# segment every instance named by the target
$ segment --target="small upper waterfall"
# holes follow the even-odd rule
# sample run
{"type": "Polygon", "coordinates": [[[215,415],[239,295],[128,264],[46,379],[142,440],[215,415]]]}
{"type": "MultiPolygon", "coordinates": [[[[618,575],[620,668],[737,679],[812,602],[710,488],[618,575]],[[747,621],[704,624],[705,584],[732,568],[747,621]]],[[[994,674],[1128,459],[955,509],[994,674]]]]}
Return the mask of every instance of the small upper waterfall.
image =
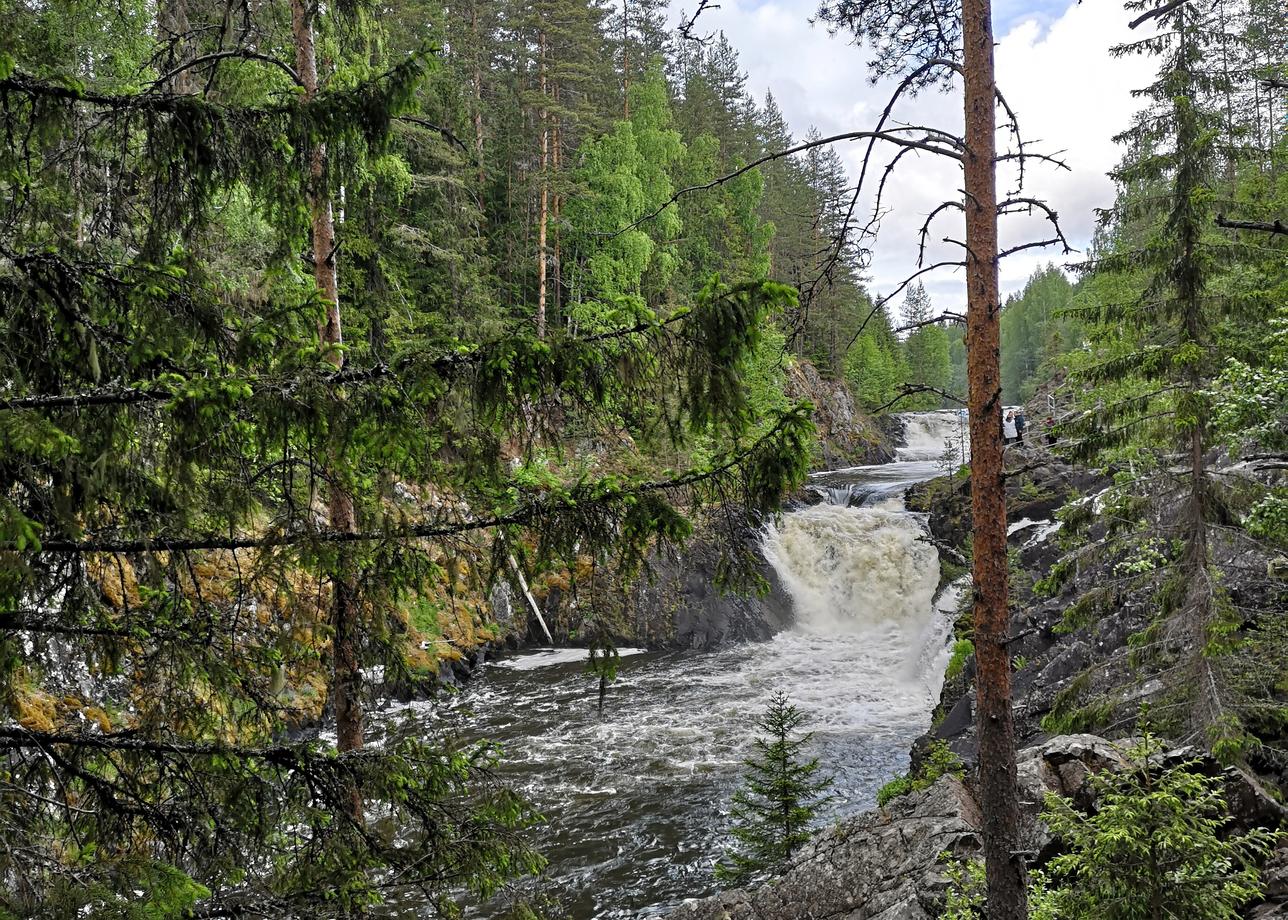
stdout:
{"type": "Polygon", "coordinates": [[[900,461],[946,460],[955,464],[965,464],[969,458],[969,429],[968,420],[964,410],[939,410],[927,412],[907,413],[898,416],[904,427],[904,445],[896,449],[896,458],[900,461]]]}

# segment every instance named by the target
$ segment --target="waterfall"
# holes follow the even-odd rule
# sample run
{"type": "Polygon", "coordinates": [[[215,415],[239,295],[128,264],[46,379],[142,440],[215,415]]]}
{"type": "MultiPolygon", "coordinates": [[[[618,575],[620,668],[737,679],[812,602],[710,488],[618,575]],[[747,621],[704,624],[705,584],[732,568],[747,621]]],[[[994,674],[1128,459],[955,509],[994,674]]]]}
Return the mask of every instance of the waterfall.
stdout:
{"type": "Polygon", "coordinates": [[[913,716],[920,719],[925,710],[925,688],[932,687],[939,676],[934,670],[934,660],[944,644],[944,616],[933,604],[939,577],[938,553],[924,538],[921,521],[907,513],[874,508],[820,505],[784,516],[778,525],[767,530],[763,545],[764,554],[792,598],[796,617],[795,630],[852,646],[854,667],[864,673],[865,688],[901,697],[900,689],[911,691],[907,699],[918,711],[913,716]]]}
{"type": "Polygon", "coordinates": [[[963,410],[940,410],[934,411],[902,414],[898,416],[904,427],[904,445],[896,449],[896,458],[900,461],[938,461],[951,454],[948,458],[955,463],[965,463],[969,456],[969,438],[968,421],[963,410]]]}

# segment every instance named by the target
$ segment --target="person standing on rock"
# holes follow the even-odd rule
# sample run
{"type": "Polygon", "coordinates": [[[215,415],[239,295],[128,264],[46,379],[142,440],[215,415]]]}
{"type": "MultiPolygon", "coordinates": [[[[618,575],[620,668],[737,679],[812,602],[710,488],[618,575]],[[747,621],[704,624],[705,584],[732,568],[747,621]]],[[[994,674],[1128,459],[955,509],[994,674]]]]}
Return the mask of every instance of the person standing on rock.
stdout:
{"type": "Polygon", "coordinates": [[[1023,407],[1015,412],[1014,418],[1016,429],[1016,438],[1019,443],[1023,443],[1024,434],[1027,420],[1023,407]]]}
{"type": "Polygon", "coordinates": [[[1009,444],[1014,442],[1017,438],[1017,426],[1015,417],[1015,413],[1012,409],[1011,411],[1006,412],[1003,423],[1003,440],[1004,444],[1009,444]]]}

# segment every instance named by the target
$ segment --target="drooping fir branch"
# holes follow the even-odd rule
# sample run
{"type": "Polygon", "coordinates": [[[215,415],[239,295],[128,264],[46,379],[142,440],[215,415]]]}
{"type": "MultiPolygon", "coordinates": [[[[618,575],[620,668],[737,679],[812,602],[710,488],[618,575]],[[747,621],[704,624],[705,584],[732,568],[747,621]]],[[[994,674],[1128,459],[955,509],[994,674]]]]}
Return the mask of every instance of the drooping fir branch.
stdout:
{"type": "Polygon", "coordinates": [[[160,385],[115,386],[72,393],[0,397],[0,411],[70,409],[162,402],[193,397],[218,389],[236,389],[244,399],[279,394],[290,398],[301,384],[312,383],[328,387],[342,387],[402,377],[414,380],[431,373],[450,378],[470,369],[482,374],[479,386],[487,391],[508,385],[510,378],[528,377],[532,384],[542,385],[551,370],[569,364],[583,364],[600,347],[639,336],[659,335],[679,327],[679,339],[700,350],[691,367],[713,373],[719,362],[708,361],[715,351],[730,348],[729,356],[746,351],[750,342],[729,338],[731,328],[741,329],[743,338],[753,334],[762,315],[792,297],[791,290],[771,282],[753,282],[727,287],[717,283],[708,288],[695,306],[677,311],[667,318],[648,316],[629,326],[585,336],[561,336],[540,343],[522,335],[504,337],[492,342],[460,348],[402,355],[392,362],[312,375],[301,372],[291,376],[203,376],[186,378],[177,373],[168,374],[160,385]]]}
{"type": "Polygon", "coordinates": [[[783,414],[771,428],[750,445],[719,458],[710,465],[662,479],[629,481],[614,477],[574,485],[564,491],[523,498],[512,511],[484,517],[447,522],[427,522],[396,529],[352,532],[312,530],[239,537],[212,534],[192,536],[158,534],[148,538],[120,539],[102,537],[79,540],[50,539],[18,548],[17,543],[6,547],[25,554],[169,552],[254,549],[310,543],[340,543],[406,541],[446,538],[483,530],[532,525],[569,513],[580,513],[590,508],[628,508],[636,499],[656,493],[686,491],[714,485],[740,473],[745,481],[744,497],[748,511],[764,513],[773,510],[782,493],[802,481],[808,461],[808,444],[811,425],[807,403],[783,414]]]}
{"type": "Polygon", "coordinates": [[[10,850],[7,871],[19,887],[0,895],[0,905],[20,907],[21,888],[37,881],[51,899],[43,906],[56,910],[61,881],[74,889],[111,883],[111,874],[125,866],[144,873],[152,860],[162,860],[167,883],[185,875],[222,882],[213,891],[194,884],[184,889],[184,916],[243,916],[268,910],[349,910],[397,887],[411,887],[439,904],[466,889],[487,897],[500,881],[491,868],[497,862],[510,866],[509,875],[537,872],[544,863],[521,834],[536,817],[515,794],[497,785],[491,775],[496,753],[489,749],[407,739],[380,750],[334,753],[315,743],[261,745],[141,736],[124,730],[107,733],[32,730],[0,726],[0,750],[7,753],[7,780],[27,789],[57,789],[51,796],[29,795],[11,801],[0,817],[0,830],[14,839],[55,835],[70,841],[114,839],[114,860],[86,860],[73,868],[35,847],[10,850]],[[391,840],[350,819],[344,805],[354,782],[409,836],[391,840]]]}

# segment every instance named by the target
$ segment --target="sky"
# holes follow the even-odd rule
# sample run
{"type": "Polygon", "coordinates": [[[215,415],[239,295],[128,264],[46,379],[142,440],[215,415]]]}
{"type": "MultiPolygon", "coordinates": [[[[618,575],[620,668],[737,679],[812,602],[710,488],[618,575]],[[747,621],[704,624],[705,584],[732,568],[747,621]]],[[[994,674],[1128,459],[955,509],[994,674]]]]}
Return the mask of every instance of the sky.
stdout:
{"type": "MultiPolygon", "coordinates": [[[[1084,251],[1095,227],[1094,209],[1112,204],[1113,184],[1106,174],[1121,158],[1113,136],[1127,127],[1138,104],[1129,91],[1151,81],[1153,62],[1138,56],[1114,59],[1107,51],[1113,44],[1140,36],[1130,32],[1120,0],[994,0],[998,85],[1017,115],[1031,149],[1063,153],[1069,171],[1033,166],[1026,178],[1026,194],[1043,199],[1056,209],[1067,238],[1076,249],[1084,251]]],[[[721,8],[704,11],[696,31],[707,34],[722,30],[738,50],[750,92],[760,101],[771,90],[797,138],[814,125],[824,136],[873,127],[894,86],[868,83],[866,50],[809,22],[818,0],[721,0],[721,8]]],[[[887,193],[888,216],[884,218],[869,273],[868,288],[877,294],[889,291],[916,269],[918,229],[939,202],[962,197],[959,165],[929,154],[904,157],[887,193]]],[[[961,110],[960,86],[951,94],[925,92],[896,111],[903,122],[941,126],[960,134],[961,110]]],[[[1079,260],[1055,248],[1023,252],[1003,260],[1000,273],[1003,296],[1022,289],[1027,278],[1042,265],[1079,260]]],[[[962,311],[965,297],[961,270],[945,269],[922,277],[938,310],[962,311]]],[[[959,259],[960,250],[942,239],[964,237],[960,211],[942,214],[933,226],[928,261],[959,259]]],[[[1051,235],[1038,218],[1003,217],[1001,247],[1051,235]]],[[[853,177],[857,177],[864,145],[846,142],[837,147],[853,177]]],[[[696,0],[672,0],[673,17],[696,6],[696,0]]],[[[1012,185],[1005,175],[999,176],[999,194],[1012,185]]]]}

